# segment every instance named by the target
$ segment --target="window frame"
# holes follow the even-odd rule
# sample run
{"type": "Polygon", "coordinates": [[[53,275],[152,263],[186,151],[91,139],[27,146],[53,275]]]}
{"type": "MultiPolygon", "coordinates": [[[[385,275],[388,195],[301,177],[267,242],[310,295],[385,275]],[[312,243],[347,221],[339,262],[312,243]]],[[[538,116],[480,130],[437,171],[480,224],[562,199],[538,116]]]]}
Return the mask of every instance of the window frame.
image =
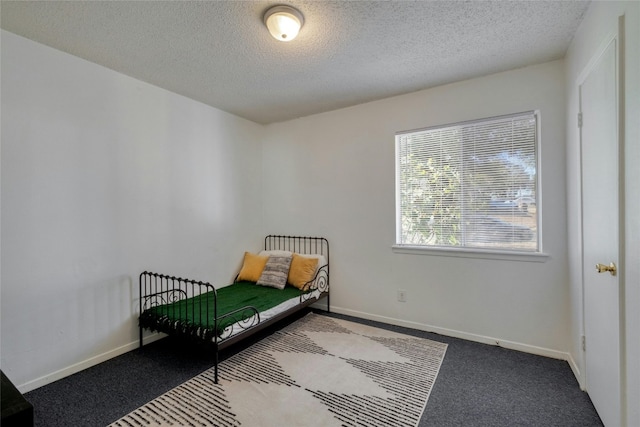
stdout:
{"type": "Polygon", "coordinates": [[[396,229],[395,242],[392,246],[393,252],[404,254],[417,254],[469,258],[492,259],[537,262],[545,262],[549,256],[543,252],[542,229],[542,193],[541,178],[542,174],[541,161],[542,154],[541,145],[541,115],[539,110],[531,110],[521,112],[438,125],[415,129],[396,132],[394,136],[395,192],[395,225],[396,229]],[[535,251],[516,249],[496,248],[498,249],[463,246],[449,246],[400,244],[402,232],[401,209],[399,136],[450,127],[462,126],[519,116],[527,114],[535,116],[536,123],[535,154],[536,175],[535,180],[536,189],[535,193],[537,222],[536,238],[538,247],[535,251]]]}

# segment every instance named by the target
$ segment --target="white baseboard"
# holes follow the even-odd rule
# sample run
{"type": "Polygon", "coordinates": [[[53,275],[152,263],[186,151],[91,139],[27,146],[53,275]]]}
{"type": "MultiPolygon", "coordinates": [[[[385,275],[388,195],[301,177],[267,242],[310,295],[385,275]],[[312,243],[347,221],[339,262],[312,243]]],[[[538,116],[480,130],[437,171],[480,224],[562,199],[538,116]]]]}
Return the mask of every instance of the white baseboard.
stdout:
{"type": "MultiPolygon", "coordinates": [[[[438,334],[501,347],[556,359],[564,360],[568,362],[582,389],[584,389],[579,369],[570,353],[515,342],[433,326],[416,322],[409,321],[357,311],[331,305],[331,311],[336,313],[379,322],[438,334]]],[[[138,348],[139,342],[135,341],[77,363],[70,366],[16,386],[21,393],[25,393],[66,377],[138,348]]],[[[145,345],[167,336],[163,334],[155,333],[144,337],[145,345]]],[[[326,310],[326,303],[312,304],[314,308],[326,310]]]]}
{"type": "Polygon", "coordinates": [[[568,358],[567,360],[579,384],[581,390],[586,391],[586,387],[585,384],[584,379],[576,362],[571,353],[568,353],[568,358]]]}
{"type": "Polygon", "coordinates": [[[337,313],[365,319],[409,328],[467,340],[501,347],[541,356],[562,360],[569,361],[570,357],[569,353],[559,351],[506,340],[449,329],[437,327],[425,324],[383,316],[375,315],[363,312],[337,307],[331,304],[331,311],[337,313]]]}
{"type": "MultiPolygon", "coordinates": [[[[86,369],[133,350],[139,347],[139,340],[130,343],[87,359],[51,373],[19,385],[15,387],[22,393],[26,393],[86,369]]],[[[148,344],[166,336],[163,334],[155,333],[143,338],[143,343],[148,344]]]]}

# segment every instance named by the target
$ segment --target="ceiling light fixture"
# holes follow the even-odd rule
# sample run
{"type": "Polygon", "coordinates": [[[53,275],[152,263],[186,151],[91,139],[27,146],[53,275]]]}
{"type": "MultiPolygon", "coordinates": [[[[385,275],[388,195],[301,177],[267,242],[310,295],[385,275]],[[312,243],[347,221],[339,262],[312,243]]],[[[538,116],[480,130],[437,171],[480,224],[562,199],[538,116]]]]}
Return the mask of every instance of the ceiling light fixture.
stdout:
{"type": "Polygon", "coordinates": [[[297,36],[300,29],[304,23],[304,18],[301,12],[291,6],[280,5],[269,8],[266,12],[263,19],[266,26],[273,37],[280,41],[291,41],[297,36]]]}

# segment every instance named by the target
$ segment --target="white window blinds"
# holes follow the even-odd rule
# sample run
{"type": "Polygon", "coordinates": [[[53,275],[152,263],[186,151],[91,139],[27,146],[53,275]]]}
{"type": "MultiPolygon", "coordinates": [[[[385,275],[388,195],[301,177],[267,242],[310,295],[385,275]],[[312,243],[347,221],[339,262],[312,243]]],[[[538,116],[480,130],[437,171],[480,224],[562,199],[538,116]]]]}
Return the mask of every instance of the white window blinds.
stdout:
{"type": "Polygon", "coordinates": [[[400,133],[396,134],[396,161],[397,245],[440,247],[462,247],[539,252],[538,226],[539,218],[537,199],[537,116],[535,112],[523,113],[400,133]]]}

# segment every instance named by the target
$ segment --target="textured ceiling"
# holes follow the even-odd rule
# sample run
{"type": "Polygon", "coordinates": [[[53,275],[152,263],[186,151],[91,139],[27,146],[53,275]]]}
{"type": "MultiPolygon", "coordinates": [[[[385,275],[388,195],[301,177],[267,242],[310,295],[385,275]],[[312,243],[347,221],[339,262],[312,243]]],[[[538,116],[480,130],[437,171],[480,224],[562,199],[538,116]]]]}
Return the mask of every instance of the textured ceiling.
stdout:
{"type": "Polygon", "coordinates": [[[262,22],[264,11],[278,2],[248,1],[2,1],[0,6],[1,26],[6,30],[259,123],[271,123],[331,110],[479,76],[562,58],[588,6],[585,1],[325,1],[291,0],[286,3],[298,8],[306,19],[297,40],[285,43],[272,39],[262,22]]]}

